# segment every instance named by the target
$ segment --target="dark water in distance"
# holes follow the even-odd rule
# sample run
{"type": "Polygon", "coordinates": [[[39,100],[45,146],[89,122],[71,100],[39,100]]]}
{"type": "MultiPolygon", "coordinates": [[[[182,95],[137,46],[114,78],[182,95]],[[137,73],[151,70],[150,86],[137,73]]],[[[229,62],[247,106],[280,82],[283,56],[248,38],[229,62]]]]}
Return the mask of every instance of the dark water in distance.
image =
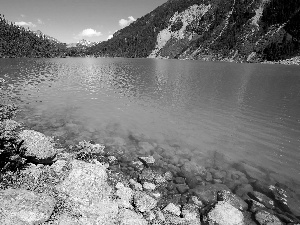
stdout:
{"type": "Polygon", "coordinates": [[[293,188],[299,190],[300,176],[300,67],[296,66],[250,64],[147,59],[99,58],[69,58],[65,59],[0,59],[1,102],[16,102],[23,111],[19,119],[31,128],[47,134],[59,137],[67,144],[75,144],[84,139],[102,142],[105,138],[115,136],[124,138],[132,132],[142,134],[153,142],[160,144],[176,144],[196,160],[204,156],[210,156],[217,152],[224,155],[231,163],[244,162],[267,173],[273,178],[287,184],[293,184],[293,188]]]}

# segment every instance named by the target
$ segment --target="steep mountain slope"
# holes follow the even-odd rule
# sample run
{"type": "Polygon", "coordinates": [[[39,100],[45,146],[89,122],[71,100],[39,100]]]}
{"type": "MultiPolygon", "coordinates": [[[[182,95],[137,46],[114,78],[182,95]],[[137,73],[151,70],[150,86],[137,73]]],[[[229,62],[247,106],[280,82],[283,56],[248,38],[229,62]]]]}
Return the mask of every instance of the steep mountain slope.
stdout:
{"type": "Polygon", "coordinates": [[[292,57],[300,54],[300,0],[291,0],[287,1],[277,0],[169,0],[169,1],[133,23],[116,33],[112,39],[95,46],[90,49],[91,54],[106,56],[138,57],[194,59],[249,61],[276,60],[292,57]]]}
{"type": "Polygon", "coordinates": [[[12,23],[9,23],[0,13],[0,57],[54,57],[62,55],[64,51],[64,45],[62,45],[46,38],[44,36],[40,36],[33,32],[22,27],[17,26],[12,23]]]}

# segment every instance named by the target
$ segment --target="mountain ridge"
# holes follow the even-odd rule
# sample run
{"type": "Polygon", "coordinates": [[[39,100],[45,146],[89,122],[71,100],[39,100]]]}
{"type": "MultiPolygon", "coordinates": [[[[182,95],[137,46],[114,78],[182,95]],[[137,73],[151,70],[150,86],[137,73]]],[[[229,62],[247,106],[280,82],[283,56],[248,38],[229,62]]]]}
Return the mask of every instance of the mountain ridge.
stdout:
{"type": "Polygon", "coordinates": [[[94,55],[103,56],[166,58],[214,60],[246,62],[276,61],[289,58],[300,55],[300,26],[298,22],[300,19],[300,0],[294,0],[287,3],[277,0],[245,0],[241,1],[233,0],[224,1],[218,0],[170,0],[121,30],[109,40],[99,44],[90,48],[89,53],[94,55]]]}

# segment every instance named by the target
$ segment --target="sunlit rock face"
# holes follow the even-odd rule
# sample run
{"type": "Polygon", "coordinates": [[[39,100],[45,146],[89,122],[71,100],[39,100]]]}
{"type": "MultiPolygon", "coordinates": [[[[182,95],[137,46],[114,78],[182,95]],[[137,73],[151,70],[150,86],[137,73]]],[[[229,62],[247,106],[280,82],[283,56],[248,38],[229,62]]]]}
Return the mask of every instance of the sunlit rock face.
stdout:
{"type": "Polygon", "coordinates": [[[170,19],[167,27],[158,33],[155,47],[148,58],[168,58],[191,59],[221,59],[229,61],[237,60],[240,61],[258,61],[266,57],[271,60],[289,53],[286,52],[281,48],[288,43],[297,45],[300,43],[293,43],[292,39],[297,35],[290,34],[288,24],[289,20],[283,20],[277,23],[269,24],[267,20],[266,15],[270,13],[270,7],[274,7],[278,10],[284,9],[290,12],[292,21],[296,16],[291,13],[292,9],[288,10],[285,6],[271,0],[247,1],[210,1],[208,5],[201,1],[197,4],[193,5],[180,13],[176,12],[170,19]]]}
{"type": "Polygon", "coordinates": [[[299,1],[293,1],[285,2],[277,0],[245,0],[241,1],[235,0],[222,1],[218,0],[189,0],[185,1],[179,0],[170,0],[148,14],[140,18],[129,26],[121,30],[111,39],[92,48],[92,52],[100,55],[111,56],[134,57],[165,58],[188,59],[215,60],[246,62],[255,62],[280,60],[294,57],[300,55],[300,35],[299,30],[300,10],[300,5],[299,1]]]}

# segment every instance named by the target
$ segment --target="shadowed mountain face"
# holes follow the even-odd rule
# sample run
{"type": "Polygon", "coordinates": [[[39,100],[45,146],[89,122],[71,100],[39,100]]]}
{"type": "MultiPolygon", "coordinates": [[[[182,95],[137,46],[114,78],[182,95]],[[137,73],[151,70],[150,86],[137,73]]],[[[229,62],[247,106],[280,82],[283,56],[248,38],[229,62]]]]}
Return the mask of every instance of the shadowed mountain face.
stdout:
{"type": "Polygon", "coordinates": [[[216,0],[169,0],[169,1],[131,24],[123,29],[115,33],[113,38],[105,42],[98,44],[90,49],[91,54],[103,56],[140,57],[161,58],[200,59],[246,61],[252,62],[266,60],[277,60],[292,57],[300,54],[300,7],[300,0],[283,1],[277,0],[230,0],[226,1],[216,0]]]}

